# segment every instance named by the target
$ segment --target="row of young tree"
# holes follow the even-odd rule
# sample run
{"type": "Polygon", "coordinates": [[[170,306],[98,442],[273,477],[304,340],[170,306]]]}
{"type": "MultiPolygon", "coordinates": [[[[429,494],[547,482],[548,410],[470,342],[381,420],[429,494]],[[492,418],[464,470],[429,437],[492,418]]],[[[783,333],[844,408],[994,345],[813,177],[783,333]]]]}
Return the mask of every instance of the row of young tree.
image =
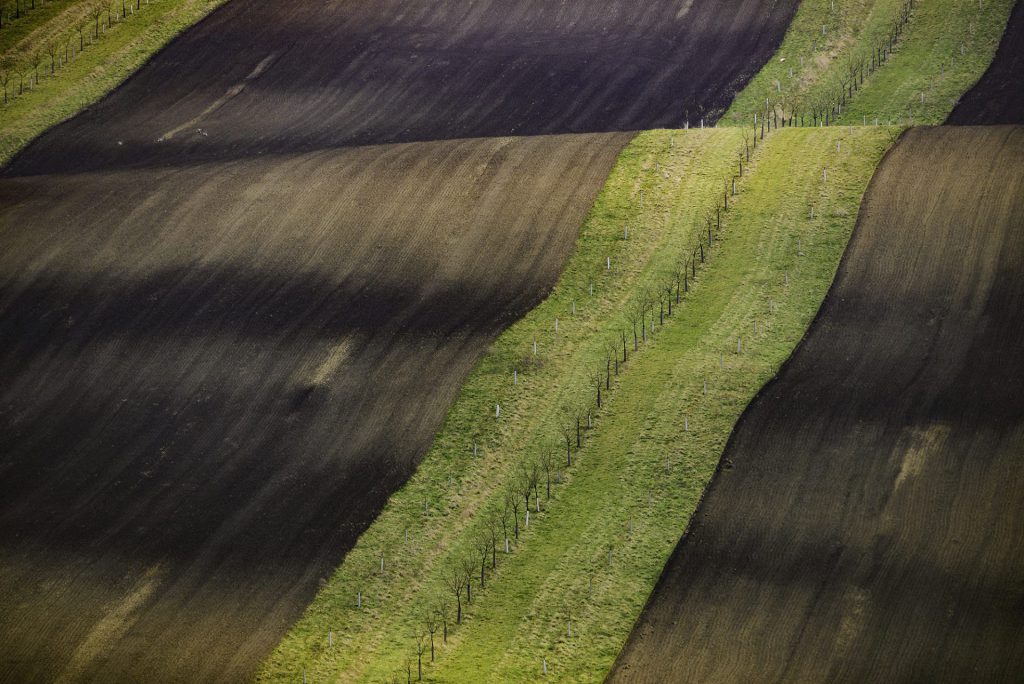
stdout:
{"type": "MultiPolygon", "coordinates": [[[[434,596],[420,609],[411,638],[414,647],[405,661],[405,672],[392,675],[391,682],[422,680],[425,657],[432,663],[436,658],[436,638],[440,634],[443,643],[447,643],[449,629],[462,624],[466,606],[472,604],[475,586],[477,592],[485,590],[490,576],[497,570],[501,556],[512,552],[522,532],[530,523],[530,513],[540,514],[553,496],[553,487],[563,483],[563,474],[575,466],[574,454],[582,449],[586,432],[593,427],[594,416],[603,406],[617,376],[629,361],[631,349],[635,354],[679,307],[697,277],[698,265],[706,262],[721,230],[723,215],[729,210],[729,197],[737,194],[736,182],[743,174],[757,145],[758,131],[744,130],[744,147],[738,151],[737,170],[725,184],[720,197],[701,212],[697,227],[697,241],[693,248],[681,254],[672,267],[653,284],[641,290],[626,308],[624,318],[627,325],[618,329],[605,343],[602,363],[587,374],[593,390],[593,397],[562,407],[557,423],[562,451],[553,446],[541,449],[535,457],[526,457],[513,466],[495,503],[480,514],[470,547],[448,558],[441,575],[445,592],[434,596]]],[[[761,140],[769,132],[769,128],[760,134],[761,140]]]]}
{"type": "MultiPolygon", "coordinates": [[[[142,0],[115,0],[111,4],[104,1],[89,3],[85,18],[75,24],[73,29],[61,35],[48,37],[40,45],[24,49],[16,54],[10,54],[0,57],[0,84],[3,94],[3,105],[7,104],[14,98],[34,89],[45,76],[52,77],[91,45],[99,40],[102,33],[141,9],[142,0]]],[[[0,17],[7,11],[6,0],[0,0],[0,17]]],[[[26,0],[15,0],[18,7],[26,0]]]]}
{"type": "MultiPolygon", "coordinates": [[[[27,0],[0,0],[0,31],[11,28],[11,25],[28,16],[37,9],[37,4],[40,9],[47,4],[47,0],[27,0]]],[[[48,0],[51,4],[56,0],[48,0]]]]}
{"type": "Polygon", "coordinates": [[[815,83],[811,93],[791,92],[783,88],[782,80],[776,80],[766,96],[763,106],[754,116],[755,127],[767,128],[793,126],[829,126],[842,115],[842,110],[864,84],[865,79],[889,61],[911,18],[915,5],[915,0],[903,0],[885,34],[876,38],[873,44],[854,51],[843,58],[836,69],[830,71],[830,79],[824,83],[815,83]]]}

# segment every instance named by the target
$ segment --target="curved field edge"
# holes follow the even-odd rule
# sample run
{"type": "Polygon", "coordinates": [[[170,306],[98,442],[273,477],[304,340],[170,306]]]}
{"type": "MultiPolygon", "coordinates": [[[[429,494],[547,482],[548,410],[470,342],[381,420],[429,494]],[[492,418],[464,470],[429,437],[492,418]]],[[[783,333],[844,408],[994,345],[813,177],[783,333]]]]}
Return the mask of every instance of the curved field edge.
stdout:
{"type": "Polygon", "coordinates": [[[886,157],[873,178],[833,288],[800,348],[744,415],[725,454],[737,467],[714,478],[689,534],[670,561],[609,681],[1019,681],[1024,662],[1021,570],[1024,566],[1020,456],[1022,441],[1020,321],[1024,129],[1016,126],[958,127],[912,128],[886,157]]]}
{"type": "Polygon", "coordinates": [[[802,2],[779,49],[735,100],[718,125],[752,124],[755,114],[763,115],[767,98],[770,107],[817,126],[811,111],[831,108],[830,121],[839,124],[879,124],[911,125],[943,123],[964,93],[978,82],[992,61],[1016,0],[854,0],[850,1],[808,0],[802,2]],[[896,36],[895,27],[902,11],[907,11],[907,20],[896,36]],[[872,65],[872,55],[883,51],[881,66],[872,65]],[[853,80],[850,76],[853,65],[864,65],[853,80]]]}
{"type": "MultiPolygon", "coordinates": [[[[869,178],[896,133],[884,127],[778,131],[758,146],[695,287],[637,355],[631,354],[573,461],[509,555],[503,555],[455,629],[424,676],[431,681],[528,680],[546,667],[562,681],[593,681],[608,671],[706,486],[738,415],[799,341],[832,280],[869,178]]],[[[502,335],[468,380],[416,475],[392,500],[264,666],[258,680],[291,680],[380,681],[415,667],[424,614],[446,595],[442,576],[449,563],[470,551],[485,512],[499,504],[503,487],[524,460],[548,451],[564,455],[559,436],[560,407],[593,401],[592,371],[604,367],[606,342],[630,327],[624,313],[637,292],[662,283],[695,244],[706,214],[734,170],[742,140],[735,129],[643,133],[623,152],[581,232],[576,250],[551,297],[502,335]]]]}
{"type": "MultiPolygon", "coordinates": [[[[33,90],[17,97],[11,97],[7,105],[0,105],[0,166],[5,165],[34,139],[55,125],[71,117],[100,100],[120,85],[179,34],[205,17],[227,0],[151,0],[142,10],[103,33],[99,42],[89,46],[49,77],[49,66],[40,69],[45,75],[33,90]]],[[[17,82],[16,75],[8,87],[12,89],[17,82]]],[[[115,127],[109,134],[116,138],[117,131],[115,127]]],[[[59,21],[62,15],[57,15],[53,21],[59,21]]],[[[36,30],[47,28],[45,24],[36,30]]]]}

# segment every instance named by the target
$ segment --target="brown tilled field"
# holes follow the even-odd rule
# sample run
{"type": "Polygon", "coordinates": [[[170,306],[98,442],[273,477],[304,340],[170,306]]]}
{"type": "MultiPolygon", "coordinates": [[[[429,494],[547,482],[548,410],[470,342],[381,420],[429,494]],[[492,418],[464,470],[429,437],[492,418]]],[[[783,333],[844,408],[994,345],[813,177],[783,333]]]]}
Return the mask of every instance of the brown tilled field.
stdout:
{"type": "Polygon", "coordinates": [[[182,36],[108,99],[39,139],[0,173],[0,576],[0,681],[229,681],[247,679],[426,450],[463,378],[498,331],[542,298],[558,276],[580,223],[631,130],[713,115],[772,52],[796,6],[794,1],[668,2],[498,2],[243,3],[235,0],[182,36]]]}
{"type": "Polygon", "coordinates": [[[836,682],[1020,682],[1024,669],[1024,462],[1024,345],[1024,218],[1024,127],[912,129],[887,157],[872,181],[855,232],[829,296],[801,347],[743,415],[686,537],[677,548],[609,680],[615,682],[836,682]]]}
{"type": "Polygon", "coordinates": [[[4,376],[0,529],[0,629],[10,678],[49,680],[66,669],[103,680],[134,676],[239,678],[269,649],[384,502],[393,487],[408,477],[467,372],[503,324],[533,306],[556,278],[582,218],[623,137],[583,136],[401,144],[163,170],[32,177],[3,182],[4,285],[0,321],[5,333],[0,372],[4,376]],[[114,637],[97,634],[118,610],[126,612],[114,637]],[[128,186],[141,201],[137,211],[119,201],[128,186]],[[142,582],[148,595],[131,609],[123,607],[142,582]]]}

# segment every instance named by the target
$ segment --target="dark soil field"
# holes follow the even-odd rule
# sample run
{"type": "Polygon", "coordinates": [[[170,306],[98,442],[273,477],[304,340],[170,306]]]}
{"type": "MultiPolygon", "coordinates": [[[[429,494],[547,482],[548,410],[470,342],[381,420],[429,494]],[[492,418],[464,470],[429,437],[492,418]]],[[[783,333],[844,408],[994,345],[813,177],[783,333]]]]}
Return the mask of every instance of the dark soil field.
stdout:
{"type": "Polygon", "coordinates": [[[536,0],[481,0],[477,2],[385,0],[367,2],[259,3],[238,0],[219,10],[175,42],[108,99],[37,141],[7,169],[8,176],[227,159],[274,153],[293,153],[330,147],[460,138],[624,131],[683,125],[685,113],[695,125],[701,116],[716,117],[773,52],[795,11],[797,0],[658,1],[639,3],[623,0],[544,2],[536,0]]]}
{"type": "Polygon", "coordinates": [[[1024,329],[1024,127],[911,129],[880,166],[863,203],[858,225],[827,300],[798,351],[748,408],[732,437],[716,475],[608,680],[615,682],[1021,682],[1024,673],[1024,329]]]}
{"type": "Polygon", "coordinates": [[[952,125],[1011,124],[1024,124],[1024,2],[1018,0],[1014,7],[992,64],[976,85],[964,95],[945,123],[952,125]]]}
{"type": "Polygon", "coordinates": [[[247,679],[424,453],[466,374],[499,331],[541,299],[555,281],[585,214],[631,130],[713,116],[771,53],[795,9],[795,1],[658,2],[404,2],[257,3],[234,0],[173,43],[109,98],[37,140],[0,175],[0,681],[234,681],[247,679]]]}

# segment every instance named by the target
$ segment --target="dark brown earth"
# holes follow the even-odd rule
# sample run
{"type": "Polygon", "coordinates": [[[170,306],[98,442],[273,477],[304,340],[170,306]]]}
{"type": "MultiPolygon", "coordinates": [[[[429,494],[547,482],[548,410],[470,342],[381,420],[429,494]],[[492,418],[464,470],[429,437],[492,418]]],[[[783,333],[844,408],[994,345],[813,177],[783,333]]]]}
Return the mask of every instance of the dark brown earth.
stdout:
{"type": "Polygon", "coordinates": [[[1024,675],[1024,331],[1024,127],[912,129],[885,159],[870,185],[856,229],[827,300],[797,353],[743,414],[687,535],[677,547],[608,681],[617,682],[1021,682],[1024,675]]]}
{"type": "Polygon", "coordinates": [[[623,131],[682,125],[685,112],[694,124],[701,116],[716,117],[775,49],[798,3],[794,0],[658,0],[640,3],[630,0],[543,2],[536,0],[480,0],[474,2],[402,0],[260,3],[235,0],[177,40],[112,96],[38,141],[10,165],[8,176],[227,159],[273,153],[293,153],[329,147],[461,138],[623,131]]]}
{"type": "Polygon", "coordinates": [[[535,1],[259,3],[234,0],[190,30],[105,101],[39,139],[5,169],[0,180],[0,677],[4,681],[229,681],[247,679],[423,454],[465,376],[496,334],[540,300],[556,280],[580,224],[630,130],[713,116],[770,54],[795,10],[796,0],[539,2],[535,1]]]}
{"type": "Polygon", "coordinates": [[[1013,9],[993,62],[979,81],[959,102],[950,115],[946,123],[950,125],[1017,124],[1024,124],[1024,2],[1017,1],[1013,9]]]}

